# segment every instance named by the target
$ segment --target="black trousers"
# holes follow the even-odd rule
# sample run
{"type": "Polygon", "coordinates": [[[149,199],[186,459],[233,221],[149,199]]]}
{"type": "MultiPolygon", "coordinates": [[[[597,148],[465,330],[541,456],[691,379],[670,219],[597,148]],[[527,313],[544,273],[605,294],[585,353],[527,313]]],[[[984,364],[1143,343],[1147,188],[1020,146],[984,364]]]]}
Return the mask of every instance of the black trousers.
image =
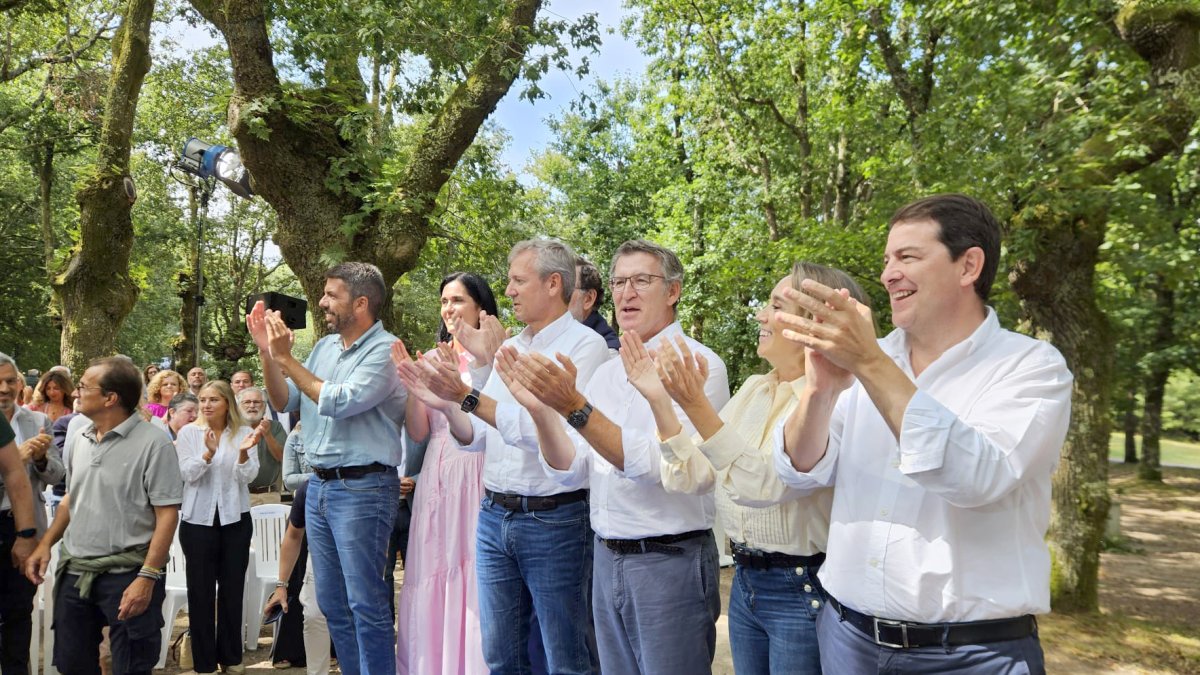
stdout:
{"type": "MultiPolygon", "coordinates": [[[[406,561],[412,513],[409,497],[405,496],[399,500],[397,512],[389,542],[388,555],[388,560],[385,574],[389,587],[394,588],[395,569],[398,555],[402,564],[406,561]]],[[[389,597],[392,616],[394,622],[396,611],[396,593],[392,592],[389,597]]]]}
{"type": "Polygon", "coordinates": [[[302,538],[297,562],[288,581],[288,598],[289,610],[281,617],[272,647],[272,662],[289,661],[292,667],[303,667],[307,666],[303,637],[303,606],[298,597],[303,586],[306,569],[307,555],[306,536],[302,538]]]}
{"type": "Polygon", "coordinates": [[[32,632],[32,611],[36,588],[11,562],[11,552],[15,537],[15,525],[11,511],[0,511],[0,674],[5,675],[28,675],[30,644],[32,632]]]}
{"type": "Polygon", "coordinates": [[[81,598],[75,586],[78,576],[66,573],[55,589],[55,614],[53,627],[55,631],[54,664],[63,675],[100,675],[99,650],[103,626],[109,625],[113,675],[150,675],[159,658],[163,621],[162,608],[165,597],[165,581],[160,580],[155,584],[149,606],[142,614],[123,621],[117,619],[122,595],[136,577],[136,570],[124,573],[109,573],[98,576],[92,585],[89,599],[81,598]]]}
{"type": "Polygon", "coordinates": [[[246,511],[238,522],[219,526],[217,518],[211,526],[180,522],[179,541],[185,555],[189,621],[194,667],[198,673],[216,672],[218,665],[230,666],[242,663],[243,641],[243,625],[242,606],[244,595],[245,575],[249,559],[249,549],[253,531],[250,514],[246,511]]]}

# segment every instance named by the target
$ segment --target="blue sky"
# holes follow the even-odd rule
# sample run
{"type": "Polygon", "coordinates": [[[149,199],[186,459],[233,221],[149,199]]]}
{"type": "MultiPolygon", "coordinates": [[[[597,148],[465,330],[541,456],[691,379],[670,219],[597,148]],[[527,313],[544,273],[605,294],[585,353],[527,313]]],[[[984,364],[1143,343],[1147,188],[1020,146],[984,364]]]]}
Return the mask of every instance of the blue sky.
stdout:
{"type": "Polygon", "coordinates": [[[545,122],[565,109],[582,93],[589,90],[597,80],[611,81],[621,76],[637,76],[643,71],[647,60],[634,42],[623,37],[620,32],[621,22],[630,13],[621,7],[621,0],[560,0],[546,4],[542,11],[545,15],[572,21],[589,12],[597,13],[602,43],[597,54],[590,54],[590,73],[582,79],[561,71],[550,71],[539,84],[548,96],[533,103],[517,98],[522,85],[518,81],[490,119],[506,130],[512,138],[502,158],[518,174],[530,158],[550,142],[552,136],[545,122]]]}

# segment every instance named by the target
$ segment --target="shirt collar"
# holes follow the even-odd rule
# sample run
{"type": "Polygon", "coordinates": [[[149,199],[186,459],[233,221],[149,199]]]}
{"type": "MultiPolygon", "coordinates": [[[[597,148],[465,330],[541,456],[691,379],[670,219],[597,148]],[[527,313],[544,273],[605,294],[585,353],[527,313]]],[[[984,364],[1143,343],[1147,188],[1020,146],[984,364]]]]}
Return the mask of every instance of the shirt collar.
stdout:
{"type": "MultiPolygon", "coordinates": [[[[349,346],[345,347],[343,351],[348,351],[356,349],[383,330],[382,321],[376,320],[373,325],[349,346]]],[[[339,344],[343,342],[340,336],[337,336],[339,344]]]]}
{"type": "Polygon", "coordinates": [[[524,345],[533,348],[546,346],[552,343],[566,331],[575,320],[569,311],[564,311],[562,315],[534,334],[528,325],[518,336],[524,345]]]}
{"type": "Polygon", "coordinates": [[[647,339],[643,338],[644,342],[648,347],[657,348],[662,338],[667,338],[674,348],[675,344],[675,336],[686,336],[679,321],[676,320],[668,325],[651,338],[647,339]]]}
{"type": "MultiPolygon", "coordinates": [[[[113,433],[126,439],[135,427],[143,421],[138,413],[134,412],[125,420],[112,429],[106,434],[106,438],[113,433]]],[[[96,441],[95,435],[96,433],[95,423],[89,419],[89,423],[84,432],[85,436],[94,442],[96,441]]]]}
{"type": "MultiPolygon", "coordinates": [[[[965,339],[945,350],[937,360],[947,356],[969,356],[986,344],[1001,330],[995,310],[989,306],[986,310],[986,316],[979,326],[965,339]]],[[[901,329],[896,329],[880,341],[880,345],[884,352],[896,361],[909,364],[909,350],[907,333],[901,329]]]]}

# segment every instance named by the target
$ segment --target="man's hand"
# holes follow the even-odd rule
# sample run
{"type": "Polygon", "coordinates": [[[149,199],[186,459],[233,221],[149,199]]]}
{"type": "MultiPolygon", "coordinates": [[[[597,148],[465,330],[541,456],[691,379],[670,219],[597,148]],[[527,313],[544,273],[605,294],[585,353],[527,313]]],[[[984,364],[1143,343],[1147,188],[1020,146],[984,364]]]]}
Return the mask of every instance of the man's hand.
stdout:
{"type": "Polygon", "coordinates": [[[484,310],[480,310],[479,317],[479,327],[475,328],[460,317],[455,320],[454,334],[456,338],[465,349],[474,356],[478,364],[483,365],[492,363],[497,350],[507,337],[507,333],[503,326],[495,316],[490,315],[484,310]]]}
{"type": "Polygon", "coordinates": [[[264,608],[264,616],[269,613],[272,608],[277,605],[281,606],[284,613],[287,613],[289,609],[287,598],[287,588],[280,586],[275,588],[268,600],[264,608]]]}
{"type": "Polygon", "coordinates": [[[142,577],[135,577],[123,593],[119,605],[118,620],[125,621],[138,616],[145,612],[149,605],[154,587],[155,581],[142,577]]]}
{"type": "MultiPolygon", "coordinates": [[[[51,557],[50,547],[47,545],[38,545],[27,558],[24,563],[24,574],[33,584],[38,585],[43,583],[51,557]]],[[[14,549],[14,561],[16,551],[14,549]]]]}
{"type": "Polygon", "coordinates": [[[294,340],[292,332],[284,323],[279,311],[268,311],[265,318],[267,340],[271,358],[278,361],[291,358],[291,351],[294,340]]]}
{"type": "Polygon", "coordinates": [[[35,538],[27,538],[17,537],[13,543],[11,552],[12,566],[19,571],[24,569],[28,559],[30,558],[37,548],[37,542],[35,538]]]}
{"type": "Polygon", "coordinates": [[[45,433],[39,433],[38,435],[27,440],[19,446],[19,450],[20,456],[23,462],[28,463],[42,462],[46,457],[46,452],[52,442],[52,437],[45,433]]]}
{"type": "Polygon", "coordinates": [[[789,327],[781,333],[785,338],[799,343],[815,351],[837,367],[854,373],[880,357],[887,358],[878,345],[870,310],[850,297],[846,289],[836,290],[806,278],[800,291],[790,288],[785,289],[786,296],[812,315],[807,317],[780,311],[776,313],[776,320],[789,327]]]}
{"type": "Polygon", "coordinates": [[[653,357],[647,350],[636,330],[628,330],[619,337],[621,346],[619,353],[629,382],[649,401],[667,399],[668,393],[661,382],[653,357]]]}
{"type": "Polygon", "coordinates": [[[569,357],[560,353],[556,353],[557,364],[541,354],[527,353],[520,358],[521,370],[529,376],[520,382],[542,402],[565,417],[571,412],[580,409],[586,404],[586,400],[576,388],[577,369],[569,357]]]}
{"type": "MultiPolygon", "coordinates": [[[[397,364],[397,373],[409,394],[429,407],[437,410],[444,411],[453,407],[454,402],[444,400],[432,392],[428,386],[428,381],[431,376],[430,372],[418,362],[410,359],[405,352],[405,360],[397,364]]],[[[423,361],[425,357],[418,352],[418,359],[423,361]]],[[[395,354],[396,346],[399,342],[393,344],[393,354],[395,354]]]]}
{"type": "Polygon", "coordinates": [[[264,302],[260,300],[256,302],[250,313],[246,315],[246,325],[248,331],[262,355],[269,356],[269,341],[266,326],[266,311],[264,302]]]}
{"type": "Polygon", "coordinates": [[[685,409],[702,403],[710,405],[704,388],[709,374],[707,361],[702,354],[693,355],[683,337],[677,335],[676,342],[677,350],[664,336],[655,358],[659,376],[665,389],[672,399],[685,409]]]}
{"type": "Polygon", "coordinates": [[[415,489],[415,480],[411,477],[406,476],[401,478],[400,485],[400,492],[402,496],[410,495],[415,489]]]}
{"type": "Polygon", "coordinates": [[[496,370],[502,381],[513,395],[515,400],[533,415],[544,411],[548,408],[524,385],[523,381],[531,378],[526,374],[520,361],[521,357],[512,346],[502,347],[497,351],[495,359],[496,370]]]}

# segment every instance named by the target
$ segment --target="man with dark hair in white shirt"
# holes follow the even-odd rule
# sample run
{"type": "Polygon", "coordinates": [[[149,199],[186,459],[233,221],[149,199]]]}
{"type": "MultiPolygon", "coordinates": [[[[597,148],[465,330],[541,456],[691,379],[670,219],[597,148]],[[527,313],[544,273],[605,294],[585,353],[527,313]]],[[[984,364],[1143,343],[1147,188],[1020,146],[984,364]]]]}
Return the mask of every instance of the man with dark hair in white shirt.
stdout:
{"type": "MultiPolygon", "coordinates": [[[[663,456],[651,404],[632,383],[641,368],[653,368],[642,344],[660,349],[679,349],[704,358],[709,367],[702,386],[705,396],[719,409],[730,399],[725,364],[710,349],[684,334],[675,314],[683,282],[683,268],[673,251],[642,239],[624,242],[613,255],[609,282],[621,331],[621,357],[601,365],[587,383],[576,383],[571,360],[559,358],[560,365],[541,355],[517,355],[502,349],[497,367],[536,423],[546,473],[565,486],[590,480],[591,522],[597,536],[593,551],[593,613],[602,670],[609,673],[686,673],[693,675],[710,672],[716,644],[715,623],[720,613],[718,553],[712,529],[715,517],[713,482],[692,494],[672,493],[662,485],[663,456]],[[566,433],[562,418],[578,432],[566,433]]],[[[690,436],[696,429],[688,419],[683,429],[690,436]]],[[[675,403],[680,421],[687,419],[675,403]]]]}
{"type": "Polygon", "coordinates": [[[835,486],[826,562],[819,576],[830,597],[817,622],[821,661],[825,673],[895,672],[1021,673],[1045,672],[1034,615],[1049,611],[1050,558],[1044,539],[1050,516],[1051,478],[1069,422],[1072,378],[1061,355],[1047,343],[1002,329],[987,301],[1000,256],[1000,228],[985,204],[964,195],[930,196],[903,207],[892,217],[881,279],[888,292],[896,331],[877,342],[870,314],[843,292],[806,279],[801,290],[788,292],[812,318],[780,313],[785,336],[806,345],[806,386],[792,415],[776,429],[776,466],[783,481],[800,490],[835,486]]]}

